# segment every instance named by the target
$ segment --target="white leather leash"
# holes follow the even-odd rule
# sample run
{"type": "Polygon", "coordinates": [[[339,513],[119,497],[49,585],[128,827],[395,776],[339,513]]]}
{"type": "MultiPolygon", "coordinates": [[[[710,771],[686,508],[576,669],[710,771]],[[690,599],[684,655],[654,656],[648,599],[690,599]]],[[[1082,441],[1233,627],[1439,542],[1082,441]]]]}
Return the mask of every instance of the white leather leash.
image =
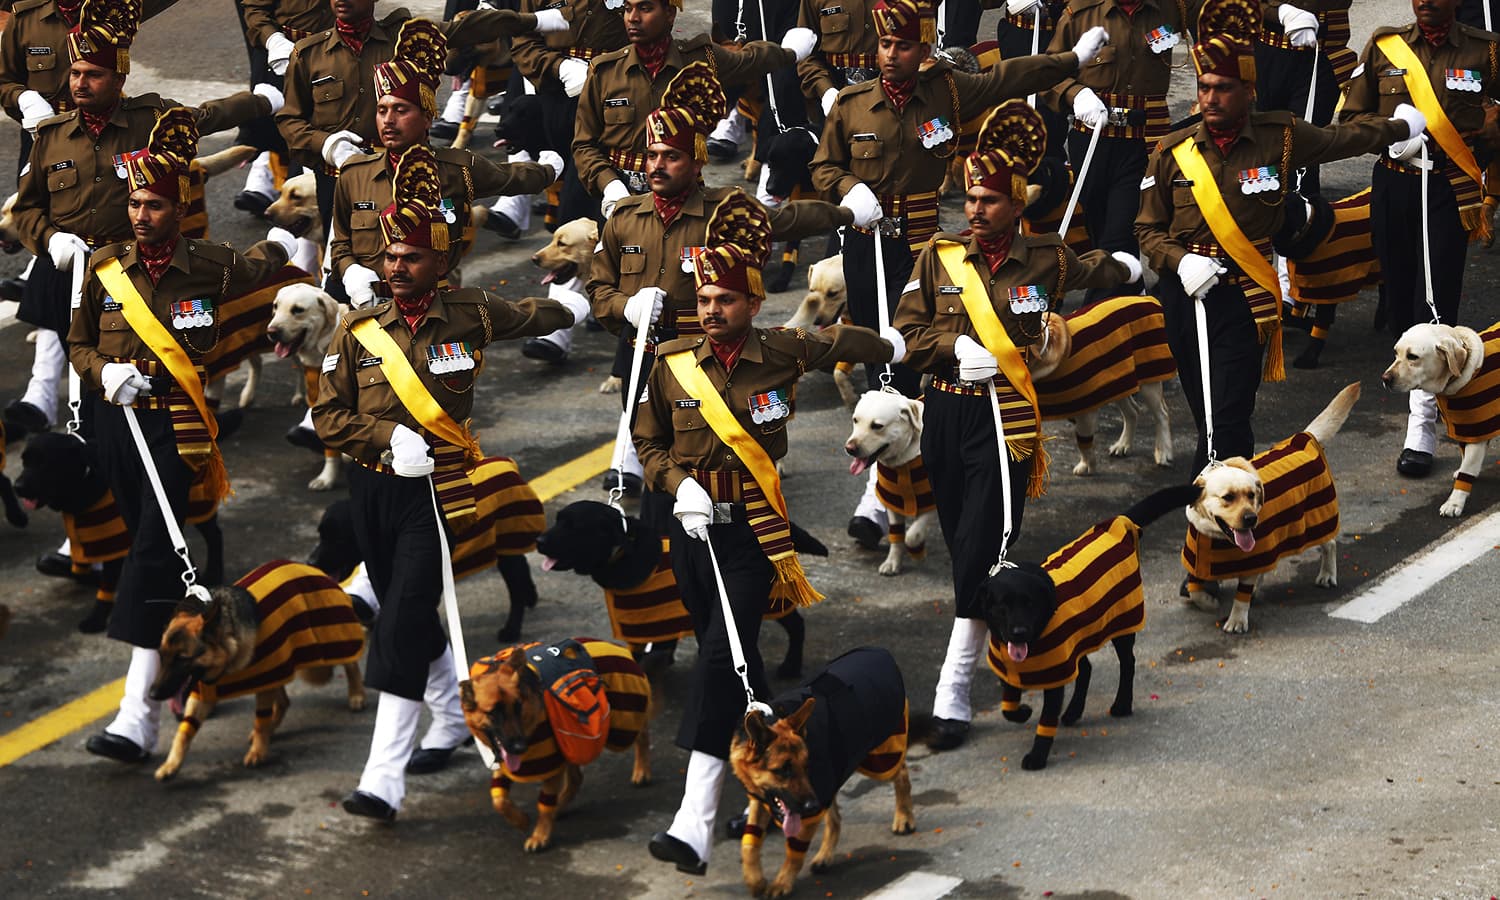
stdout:
{"type": "Polygon", "coordinates": [[[1204,472],[1221,465],[1217,459],[1214,438],[1214,425],[1212,403],[1209,351],[1205,302],[1200,298],[1192,298],[1194,306],[1196,331],[1199,355],[1199,364],[1206,439],[1207,461],[1204,472]]]}
{"type": "Polygon", "coordinates": [[[612,457],[612,468],[617,474],[616,485],[609,490],[608,504],[624,516],[624,510],[621,502],[625,493],[624,472],[626,449],[632,440],[631,425],[641,389],[640,379],[645,349],[653,326],[649,322],[645,329],[636,328],[626,398],[617,429],[612,457]]]}
{"type": "Polygon", "coordinates": [[[761,713],[765,718],[774,715],[769,705],[758,700],[748,678],[748,666],[738,632],[737,625],[717,558],[710,536],[706,532],[704,542],[707,546],[719,596],[734,669],[741,681],[745,691],[747,704],[746,713],[753,711],[761,713]]]}
{"type": "Polygon", "coordinates": [[[181,578],[187,596],[195,596],[203,602],[208,602],[210,598],[206,589],[196,583],[196,570],[192,562],[189,549],[165,491],[157,468],[138,421],[135,409],[129,405],[122,405],[121,408],[161,512],[164,523],[175,552],[185,566],[181,578]]]}
{"type": "Polygon", "coordinates": [[[988,399],[992,411],[997,442],[1003,501],[1003,529],[1002,544],[997,562],[989,569],[989,575],[993,576],[1003,568],[1014,565],[1005,561],[1013,526],[1013,488],[1009,468],[1009,453],[1005,435],[1003,421],[993,377],[986,381],[988,399]]]}
{"type": "MultiPolygon", "coordinates": [[[[1040,50],[1040,33],[1042,26],[1042,6],[1043,0],[1037,0],[1034,9],[1033,34],[1031,40],[1031,56],[1037,56],[1040,50]]],[[[1037,93],[1031,93],[1026,100],[1027,104],[1035,108],[1037,104],[1037,93]]]]}
{"type": "Polygon", "coordinates": [[[1424,282],[1424,297],[1432,316],[1432,324],[1440,324],[1441,321],[1436,306],[1432,275],[1430,236],[1429,185],[1432,162],[1429,157],[1427,143],[1424,136],[1421,143],[1419,166],[1421,173],[1422,238],[1424,282]]]}
{"type": "Polygon", "coordinates": [[[1082,165],[1078,170],[1074,186],[1062,219],[1058,233],[1065,238],[1079,198],[1100,137],[1103,129],[1108,121],[1107,115],[1097,123],[1091,136],[1082,165]]]}
{"type": "MultiPolygon", "coordinates": [[[[82,392],[81,379],[77,371],[65,357],[65,362],[68,378],[68,405],[70,417],[66,427],[67,433],[80,439],[82,392]]],[[[72,263],[71,280],[70,310],[74,313],[81,308],[83,284],[87,266],[87,256],[83,252],[75,250],[72,263]]],[[[60,336],[66,348],[66,332],[60,336]]]]}
{"type": "MultiPolygon", "coordinates": [[[[882,330],[891,324],[886,277],[885,257],[883,247],[883,225],[887,220],[883,218],[873,224],[871,231],[874,247],[876,266],[875,278],[878,321],[877,331],[882,330]]],[[[893,378],[892,364],[888,361],[884,365],[879,381],[883,390],[889,389],[893,378]]]]}

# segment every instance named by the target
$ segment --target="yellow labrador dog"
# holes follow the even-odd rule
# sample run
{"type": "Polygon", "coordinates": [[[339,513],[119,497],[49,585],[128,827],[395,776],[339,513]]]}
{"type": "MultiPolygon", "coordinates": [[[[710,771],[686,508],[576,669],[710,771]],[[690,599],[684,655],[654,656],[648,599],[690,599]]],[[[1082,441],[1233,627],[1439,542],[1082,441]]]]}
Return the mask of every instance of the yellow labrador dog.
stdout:
{"type": "MultiPolygon", "coordinates": [[[[841,253],[812,264],[808,272],[808,290],[795,312],[784,324],[784,328],[816,330],[846,320],[847,296],[841,253]]],[[[860,393],[854,384],[852,364],[840,363],[834,369],[833,376],[842,401],[847,408],[853,410],[860,399],[860,393]]],[[[892,312],[899,297],[891,297],[892,312]]]]}
{"type": "Polygon", "coordinates": [[[887,557],[877,569],[881,575],[898,575],[906,568],[909,561],[922,555],[929,530],[936,515],[925,473],[921,472],[920,447],[923,418],[923,403],[893,392],[869,391],[860,398],[853,412],[851,433],[843,448],[851,458],[850,474],[861,476],[873,465],[881,467],[881,487],[900,493],[900,485],[910,485],[915,489],[911,496],[895,501],[906,508],[899,511],[882,490],[882,502],[889,516],[891,540],[887,557]]]}
{"type": "Polygon", "coordinates": [[[317,201],[316,178],[310,169],[305,169],[302,173],[284,180],[280,196],[268,206],[264,214],[266,218],[300,238],[308,239],[321,249],[325,242],[317,201]]]}
{"type": "MultiPolygon", "coordinates": [[[[339,320],[350,307],[338,303],[327,293],[312,285],[293,284],[282,288],[273,301],[271,319],[267,327],[267,338],[272,342],[275,355],[281,359],[293,358],[302,367],[307,382],[313,391],[339,320]]],[[[339,453],[325,449],[323,469],[308,484],[309,490],[324,491],[333,488],[341,469],[342,458],[339,453]]],[[[311,405],[311,397],[300,390],[292,402],[297,403],[305,399],[311,405]]]]}
{"type": "Polygon", "coordinates": [[[1402,392],[1420,389],[1436,395],[1440,412],[1451,436],[1462,445],[1462,456],[1451,493],[1438,510],[1442,517],[1461,517],[1473,483],[1482,468],[1489,440],[1500,433],[1500,322],[1481,333],[1465,327],[1421,323],[1408,329],[1396,342],[1394,361],[1381,376],[1385,388],[1402,392]]]}
{"type": "MultiPolygon", "coordinates": [[[[582,294],[590,276],[592,261],[599,242],[598,224],[590,218],[579,218],[561,225],[554,231],[549,242],[531,256],[531,262],[544,271],[540,284],[547,286],[553,285],[582,294]]],[[[569,327],[547,335],[526,340],[521,347],[524,356],[556,364],[564,363],[571,349],[573,328],[569,327]]],[[[598,393],[618,393],[621,387],[619,378],[611,374],[598,386],[598,393]]]]}

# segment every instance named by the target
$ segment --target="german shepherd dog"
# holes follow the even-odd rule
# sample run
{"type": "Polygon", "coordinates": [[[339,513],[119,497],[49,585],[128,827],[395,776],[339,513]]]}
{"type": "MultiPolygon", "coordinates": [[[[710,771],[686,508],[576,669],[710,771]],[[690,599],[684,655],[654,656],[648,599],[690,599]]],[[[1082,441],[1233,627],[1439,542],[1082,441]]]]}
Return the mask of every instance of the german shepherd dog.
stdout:
{"type": "Polygon", "coordinates": [[[790,892],[820,823],[826,819],[823,841],[811,864],[816,873],[832,864],[840,834],[841,819],[836,802],[837,792],[855,771],[894,784],[896,805],[891,832],[901,836],[915,831],[911,783],[905,760],[908,721],[906,695],[900,671],[888,650],[866,647],[845,653],[797,688],[772,700],[773,718],[751,710],[731,744],[730,765],[751,799],[741,851],[744,882],[754,896],[782,897],[790,892]],[[774,881],[767,886],[761,866],[761,839],[773,819],[779,820],[788,845],[785,860],[774,881]]]}
{"type": "Polygon", "coordinates": [[[349,598],[330,578],[310,566],[284,561],[266,563],[233,585],[212,588],[207,603],[191,595],[180,602],[163,635],[160,647],[161,669],[148,694],[160,702],[190,690],[182,722],[167,758],[154,774],[159,782],[175,777],[195,734],[219,700],[255,692],[255,719],[243,765],[256,767],[269,758],[270,736],[283,718],[291,702],[284,687],[298,675],[311,684],[326,684],[331,678],[333,665],[343,665],[348,684],[348,706],[353,712],[364,709],[366,697],[358,661],[365,639],[349,598]]]}
{"type": "MultiPolygon", "coordinates": [[[[525,852],[539,852],[550,847],[557,812],[575,797],[583,781],[582,768],[564,759],[548,716],[544,685],[535,669],[528,664],[527,651],[542,645],[512,646],[472,664],[469,679],[460,683],[461,705],[471,734],[490,748],[502,765],[492,776],[490,791],[493,806],[511,825],[524,832],[530,827],[530,818],[510,800],[510,789],[515,782],[541,782],[536,821],[524,843],[525,852]]],[[[649,718],[651,710],[650,687],[645,674],[624,646],[591,638],[575,638],[588,655],[610,705],[607,749],[618,752],[633,747],[634,755],[631,784],[642,787],[651,781],[649,718]]]]}

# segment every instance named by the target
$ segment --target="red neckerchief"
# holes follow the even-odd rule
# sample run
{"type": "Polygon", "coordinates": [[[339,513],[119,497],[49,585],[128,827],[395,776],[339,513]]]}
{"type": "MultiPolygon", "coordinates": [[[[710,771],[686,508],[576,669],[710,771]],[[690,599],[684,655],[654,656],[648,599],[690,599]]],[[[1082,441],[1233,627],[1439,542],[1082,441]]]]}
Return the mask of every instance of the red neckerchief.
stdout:
{"type": "Polygon", "coordinates": [[[657,41],[650,43],[640,43],[635,45],[637,56],[641,63],[647,70],[653,80],[664,66],[666,61],[666,57],[671,40],[671,35],[667,34],[657,41]]]}
{"type": "Polygon", "coordinates": [[[1247,119],[1243,119],[1230,128],[1221,130],[1205,124],[1211,138],[1223,156],[1227,158],[1231,147],[1240,136],[1247,119]]]}
{"type": "Polygon", "coordinates": [[[693,190],[691,186],[678,195],[670,198],[663,198],[660,194],[652,193],[655,209],[664,226],[669,226],[680,213],[693,190]]]}
{"type": "Polygon", "coordinates": [[[899,113],[903,111],[904,107],[911,97],[916,85],[916,76],[902,83],[891,82],[882,76],[879,82],[887,98],[896,108],[899,113]]]}
{"type": "Polygon", "coordinates": [[[77,2],[67,2],[67,0],[57,0],[56,7],[61,18],[71,27],[76,26],[78,22],[78,18],[82,4],[82,0],[77,0],[77,2]]]}
{"type": "Polygon", "coordinates": [[[1016,232],[1012,229],[1006,232],[1000,237],[991,241],[976,239],[979,247],[985,258],[992,273],[996,272],[1007,258],[1016,232]]]}
{"type": "Polygon", "coordinates": [[[171,240],[158,245],[151,245],[144,242],[137,242],[137,257],[145,267],[153,285],[157,284],[172,260],[178,241],[178,237],[174,236],[171,240]]]}
{"type": "Polygon", "coordinates": [[[1116,5],[1129,17],[1133,17],[1143,4],[1144,0],[1116,0],[1116,5]]]}
{"type": "Polygon", "coordinates": [[[1447,24],[1436,27],[1430,27],[1417,23],[1419,29],[1425,39],[1434,47],[1441,47],[1448,39],[1452,24],[1451,20],[1447,24]]]}
{"type": "Polygon", "coordinates": [[[404,301],[399,298],[394,298],[398,311],[402,315],[412,332],[416,331],[421,321],[428,311],[435,297],[435,289],[412,301],[404,301]]]}
{"type": "Polygon", "coordinates": [[[748,339],[749,331],[733,344],[723,344],[711,340],[710,345],[714,355],[724,368],[726,372],[731,371],[748,339]]]}
{"type": "Polygon", "coordinates": [[[348,23],[341,19],[335,19],[335,27],[343,43],[357,55],[361,53],[370,31],[373,21],[373,17],[358,23],[348,23]]]}
{"type": "Polygon", "coordinates": [[[97,115],[84,110],[80,108],[80,117],[85,127],[94,138],[98,138],[109,121],[118,105],[118,104],[105,113],[97,115]]]}

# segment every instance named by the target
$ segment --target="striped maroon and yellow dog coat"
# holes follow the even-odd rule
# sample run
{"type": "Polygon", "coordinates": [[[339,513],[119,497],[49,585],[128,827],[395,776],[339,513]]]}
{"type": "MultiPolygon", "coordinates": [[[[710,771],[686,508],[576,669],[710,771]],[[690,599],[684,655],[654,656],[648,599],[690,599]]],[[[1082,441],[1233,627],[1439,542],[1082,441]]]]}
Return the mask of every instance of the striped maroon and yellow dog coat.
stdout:
{"type": "Polygon", "coordinates": [[[662,643],[694,635],[692,620],[682,603],[671,562],[669,538],[662,537],[660,541],[660,556],[650,575],[640,584],[628,589],[604,589],[606,606],[615,639],[640,647],[653,643],[662,643]]]}
{"type": "Polygon", "coordinates": [[[1072,341],[1071,352],[1052,373],[1034,383],[1043,420],[1065,419],[1116,402],[1136,393],[1143,384],[1165,381],[1176,374],[1175,362],[1169,349],[1161,305],[1154,297],[1122,296],[1099,301],[1065,316],[1072,341]]]}
{"type": "MultiPolygon", "coordinates": [[[[888,539],[892,545],[905,543],[906,521],[936,509],[935,498],[921,456],[899,466],[876,463],[876,491],[879,502],[895,516],[888,517],[888,539]]],[[[925,554],[925,547],[911,550],[913,557],[920,558],[925,554]]]]}
{"type": "MultiPolygon", "coordinates": [[[[1463,444],[1484,443],[1500,434],[1500,322],[1479,334],[1483,344],[1484,359],[1469,381],[1461,390],[1449,396],[1437,395],[1438,408],[1451,438],[1463,444]]],[[[1472,490],[1473,477],[1459,470],[1454,476],[1454,490],[1468,492],[1472,490]]]]}
{"type": "Polygon", "coordinates": [[[1240,579],[1236,600],[1249,602],[1255,576],[1272,570],[1281,559],[1333,539],[1340,529],[1337,494],[1323,450],[1312,434],[1300,431],[1250,459],[1264,486],[1264,501],[1253,533],[1256,546],[1247,554],[1226,537],[1202,535],[1189,525],[1181,558],[1188,575],[1190,590],[1201,590],[1202,582],[1240,579]]]}
{"type": "Polygon", "coordinates": [[[1370,218],[1370,188],[1332,203],[1334,220],[1330,232],[1311,254],[1297,260],[1287,260],[1292,296],[1301,304],[1336,304],[1356,299],[1362,289],[1379,284],[1381,271],[1373,245],[1370,218]]]}
{"type": "Polygon", "coordinates": [[[547,527],[542,502],[530,485],[520,474],[516,463],[507,457],[489,457],[482,460],[468,475],[474,487],[475,515],[454,520],[455,531],[452,555],[454,578],[462,578],[493,568],[501,556],[521,556],[535,549],[536,538],[547,527]]]}
{"type": "Polygon", "coordinates": [[[241,670],[227,674],[215,684],[198,683],[193,692],[201,701],[213,704],[224,699],[270,690],[288,684],[300,668],[341,665],[356,661],[364,648],[364,633],[349,598],[329,576],[310,566],[283,560],[266,563],[235,582],[255,597],[258,622],[255,651],[250,663],[241,670]]]}

